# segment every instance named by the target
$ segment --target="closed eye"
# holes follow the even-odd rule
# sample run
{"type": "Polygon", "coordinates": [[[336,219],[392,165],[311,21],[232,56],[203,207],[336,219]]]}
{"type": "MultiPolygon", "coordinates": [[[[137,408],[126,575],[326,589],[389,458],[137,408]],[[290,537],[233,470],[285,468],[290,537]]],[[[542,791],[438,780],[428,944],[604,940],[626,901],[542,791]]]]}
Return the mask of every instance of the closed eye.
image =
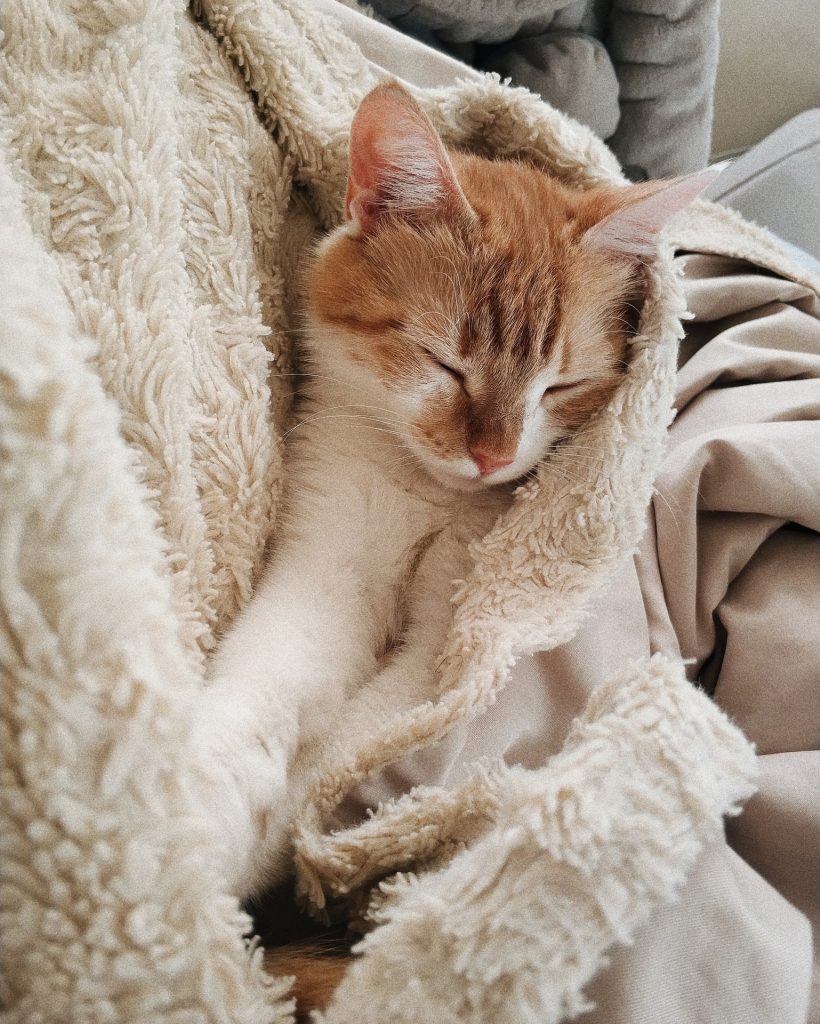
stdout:
{"type": "Polygon", "coordinates": [[[546,399],[552,396],[558,397],[582,386],[588,382],[585,380],[579,380],[577,381],[551,385],[546,388],[542,396],[542,400],[546,399]]]}
{"type": "Polygon", "coordinates": [[[424,351],[429,360],[439,369],[444,371],[463,387],[465,383],[464,374],[449,364],[442,361],[432,353],[425,349],[424,351]]]}

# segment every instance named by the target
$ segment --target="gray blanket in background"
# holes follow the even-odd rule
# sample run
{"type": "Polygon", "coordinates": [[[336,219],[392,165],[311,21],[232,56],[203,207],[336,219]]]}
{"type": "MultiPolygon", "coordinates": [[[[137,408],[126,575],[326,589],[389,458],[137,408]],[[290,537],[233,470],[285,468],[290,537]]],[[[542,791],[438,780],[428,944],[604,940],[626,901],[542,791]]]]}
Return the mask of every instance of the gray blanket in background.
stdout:
{"type": "Polygon", "coordinates": [[[489,3],[478,0],[372,0],[372,8],[399,28],[438,47],[447,49],[475,67],[495,72],[541,95],[549,103],[591,127],[612,149],[634,176],[660,177],[695,170],[707,164],[710,148],[712,102],[718,54],[718,0],[505,0],[489,3]]]}

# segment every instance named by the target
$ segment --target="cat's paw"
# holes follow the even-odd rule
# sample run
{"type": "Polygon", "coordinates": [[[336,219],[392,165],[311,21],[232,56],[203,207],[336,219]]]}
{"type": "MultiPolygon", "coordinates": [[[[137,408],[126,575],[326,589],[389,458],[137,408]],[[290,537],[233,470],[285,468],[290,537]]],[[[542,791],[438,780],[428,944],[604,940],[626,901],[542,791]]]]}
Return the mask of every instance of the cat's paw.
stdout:
{"type": "Polygon", "coordinates": [[[288,797],[288,745],[277,723],[266,722],[253,708],[245,706],[235,693],[206,689],[203,693],[191,734],[189,766],[197,800],[222,855],[222,861],[231,889],[237,896],[245,897],[277,880],[283,873],[289,847],[290,815],[288,797]]]}

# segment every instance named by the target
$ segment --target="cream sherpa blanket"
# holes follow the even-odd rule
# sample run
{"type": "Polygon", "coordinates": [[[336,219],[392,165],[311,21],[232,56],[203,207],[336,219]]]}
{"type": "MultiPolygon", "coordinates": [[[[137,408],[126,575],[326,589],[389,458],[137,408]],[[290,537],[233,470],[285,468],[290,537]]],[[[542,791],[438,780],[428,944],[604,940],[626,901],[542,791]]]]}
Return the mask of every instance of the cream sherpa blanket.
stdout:
{"type": "MultiPolygon", "coordinates": [[[[176,0],[8,0],[3,9],[0,233],[0,645],[2,661],[2,997],[8,1021],[258,1022],[291,1020],[285,982],[266,979],[244,915],[219,877],[207,827],[188,792],[187,732],[214,637],[248,599],[274,515],[280,472],[278,441],[287,413],[296,262],[313,219],[326,227],[340,216],[349,122],[374,73],[332,20],[297,2],[203,2],[201,24],[176,0]]],[[[567,487],[558,460],[518,493],[512,509],[474,550],[475,572],[455,593],[453,630],[442,660],[441,700],[387,724],[379,735],[345,735],[337,768],[322,779],[298,826],[298,886],[313,906],[367,892],[380,878],[395,876],[378,894],[377,925],[325,1018],[329,1021],[558,1021],[584,1007],[583,989],[613,942],[627,941],[660,905],[674,898],[703,848],[752,788],[753,756],[744,738],[672,662],[659,658],[635,666],[598,690],[558,755],[539,771],[480,765],[459,789],[415,791],[346,831],[328,833],[336,805],[365,773],[481,713],[503,686],[513,658],[572,638],[597,594],[640,536],[667,423],[683,305],[667,254],[657,269],[627,378],[613,403],[578,439],[602,452],[585,479],[567,487]]],[[[615,160],[590,134],[531,96],[487,80],[419,96],[447,139],[491,153],[520,154],[579,184],[619,179],[615,160]]],[[[783,258],[760,234],[704,205],[679,224],[679,232],[783,269],[783,258]]]]}

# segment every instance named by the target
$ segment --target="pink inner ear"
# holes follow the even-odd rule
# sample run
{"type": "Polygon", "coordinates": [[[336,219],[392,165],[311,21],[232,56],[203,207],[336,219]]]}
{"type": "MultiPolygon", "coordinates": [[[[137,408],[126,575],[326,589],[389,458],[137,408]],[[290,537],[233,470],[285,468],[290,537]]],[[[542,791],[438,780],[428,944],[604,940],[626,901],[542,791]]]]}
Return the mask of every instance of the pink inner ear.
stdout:
{"type": "Polygon", "coordinates": [[[673,216],[700,195],[717,176],[718,172],[707,170],[667,181],[655,183],[656,187],[641,185],[629,190],[635,198],[625,206],[610,214],[587,231],[583,239],[584,245],[593,249],[647,258],[655,252],[658,234],[673,216]]]}
{"type": "Polygon", "coordinates": [[[416,218],[447,209],[455,205],[466,208],[466,203],[446,152],[432,125],[410,95],[396,83],[385,83],[369,93],[359,106],[351,127],[350,154],[350,173],[345,205],[346,216],[355,221],[363,232],[373,231],[383,214],[416,218]]]}

